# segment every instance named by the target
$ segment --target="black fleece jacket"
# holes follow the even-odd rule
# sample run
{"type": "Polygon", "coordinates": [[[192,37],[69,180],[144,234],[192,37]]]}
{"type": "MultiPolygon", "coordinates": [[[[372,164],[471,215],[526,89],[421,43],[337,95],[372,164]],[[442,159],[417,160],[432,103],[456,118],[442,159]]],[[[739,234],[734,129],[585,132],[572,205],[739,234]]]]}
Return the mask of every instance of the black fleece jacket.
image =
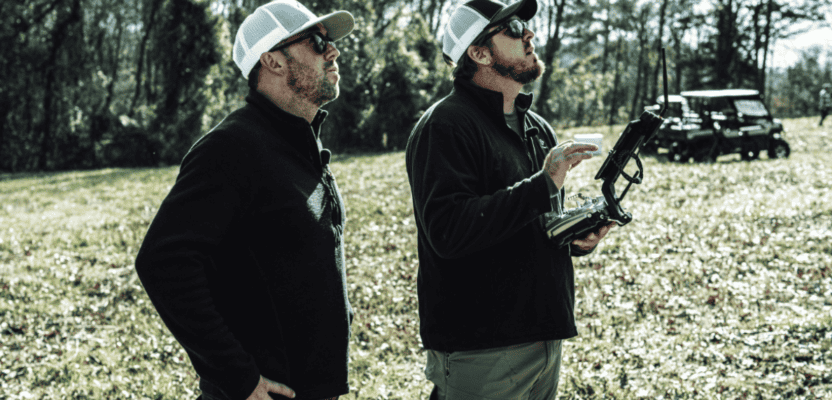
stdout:
{"type": "Polygon", "coordinates": [[[426,348],[443,351],[460,351],[499,347],[528,342],[568,338],[577,335],[574,318],[574,276],[571,255],[585,255],[574,246],[557,247],[546,238],[541,221],[542,214],[561,208],[562,188],[559,196],[551,197],[551,179],[541,171],[546,154],[558,143],[553,128],[539,116],[528,110],[533,96],[521,93],[514,103],[525,128],[523,138],[505,124],[502,93],[484,89],[466,80],[456,79],[452,93],[427,110],[413,130],[407,145],[406,160],[418,233],[419,272],[418,283],[421,340],[426,348]]]}
{"type": "Polygon", "coordinates": [[[345,220],[342,200],[328,164],[330,151],[321,149],[318,133],[327,112],[320,110],[311,125],[304,119],[286,113],[258,92],[249,92],[246,105],[228,115],[217,127],[197,141],[184,158],[177,179],[150,227],[135,262],[138,275],[161,318],[187,352],[200,378],[202,390],[235,400],[251,395],[261,375],[295,389],[299,399],[332,397],[348,393],[347,363],[352,310],[347,297],[342,236],[345,220]]]}

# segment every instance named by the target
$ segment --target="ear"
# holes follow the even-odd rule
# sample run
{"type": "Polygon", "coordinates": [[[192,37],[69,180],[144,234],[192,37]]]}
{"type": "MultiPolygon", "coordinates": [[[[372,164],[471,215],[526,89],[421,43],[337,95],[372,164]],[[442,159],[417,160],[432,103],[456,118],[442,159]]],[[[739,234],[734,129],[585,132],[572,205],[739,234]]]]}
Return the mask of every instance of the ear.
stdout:
{"type": "Polygon", "coordinates": [[[476,46],[472,45],[467,48],[467,53],[470,58],[477,63],[483,65],[490,65],[492,58],[491,50],[484,46],[476,46]]]}
{"type": "Polygon", "coordinates": [[[278,51],[272,52],[266,52],[261,54],[260,58],[260,62],[262,66],[262,70],[269,71],[279,76],[285,74],[287,65],[287,61],[285,56],[282,52],[278,51]]]}

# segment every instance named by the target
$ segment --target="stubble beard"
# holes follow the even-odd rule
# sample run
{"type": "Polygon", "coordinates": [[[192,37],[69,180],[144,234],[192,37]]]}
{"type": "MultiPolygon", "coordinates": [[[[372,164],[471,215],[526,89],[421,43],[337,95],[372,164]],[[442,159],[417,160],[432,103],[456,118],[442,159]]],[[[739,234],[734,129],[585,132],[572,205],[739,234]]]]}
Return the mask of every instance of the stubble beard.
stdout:
{"type": "Polygon", "coordinates": [[[533,61],[529,66],[523,65],[527,62],[525,58],[512,63],[507,62],[502,56],[495,53],[495,57],[494,70],[502,76],[510,78],[519,83],[524,85],[534,81],[541,76],[545,68],[540,60],[533,61]]]}
{"type": "Polygon", "coordinates": [[[299,62],[292,57],[288,57],[288,67],[287,85],[300,97],[319,107],[337,98],[339,94],[339,89],[338,84],[330,81],[326,73],[316,80],[314,71],[309,67],[299,62]]]}

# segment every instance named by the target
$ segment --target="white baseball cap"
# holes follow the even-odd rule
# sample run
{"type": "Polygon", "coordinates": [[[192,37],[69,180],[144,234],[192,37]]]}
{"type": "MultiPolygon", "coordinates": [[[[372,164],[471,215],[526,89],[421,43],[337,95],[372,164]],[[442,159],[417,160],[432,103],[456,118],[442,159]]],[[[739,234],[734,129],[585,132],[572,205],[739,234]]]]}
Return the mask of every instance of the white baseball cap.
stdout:
{"type": "Polygon", "coordinates": [[[261,55],[285,39],[306,29],[320,23],[327,29],[329,38],[335,41],[340,39],[352,32],[354,25],[354,18],[348,11],[338,11],[319,18],[299,2],[294,0],[277,0],[259,7],[243,21],[237,33],[233,49],[233,59],[247,80],[250,72],[259,60],[261,55]]]}
{"type": "Polygon", "coordinates": [[[514,15],[524,21],[528,21],[536,14],[538,6],[536,0],[522,0],[507,6],[505,4],[490,0],[472,0],[459,7],[454,11],[445,27],[442,41],[444,54],[450,57],[450,59],[459,64],[461,58],[469,46],[488,28],[499,24],[514,15]]]}

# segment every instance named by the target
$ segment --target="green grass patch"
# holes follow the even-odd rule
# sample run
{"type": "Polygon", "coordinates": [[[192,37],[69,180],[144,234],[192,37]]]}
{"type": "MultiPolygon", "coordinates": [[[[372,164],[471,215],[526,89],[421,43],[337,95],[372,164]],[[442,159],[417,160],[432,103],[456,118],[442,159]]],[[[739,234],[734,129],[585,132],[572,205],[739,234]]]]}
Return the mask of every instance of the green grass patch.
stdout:
{"type": "MultiPolygon", "coordinates": [[[[724,156],[712,164],[680,164],[645,158],[645,184],[632,188],[623,204],[636,218],[630,225],[613,230],[593,255],[575,259],[579,337],[565,343],[559,399],[723,399],[832,398],[832,229],[832,131],[807,118],[784,121],[793,153],[789,159],[742,162],[738,156],[724,156]]],[[[199,381],[183,350],[164,327],[136,277],[132,262],[151,219],[175,179],[177,167],[157,169],[123,169],[0,176],[0,399],[66,398],[71,399],[195,399],[199,381]]],[[[355,309],[349,399],[426,399],[432,386],[423,376],[425,354],[418,335],[416,231],[403,152],[334,158],[333,168],[347,205],[346,251],[350,298],[355,309]]],[[[599,196],[601,183],[592,180],[604,157],[585,161],[567,177],[567,191],[599,196]]],[[[622,127],[562,131],[562,138],[595,131],[605,134],[604,149],[610,149],[622,127]]]]}

